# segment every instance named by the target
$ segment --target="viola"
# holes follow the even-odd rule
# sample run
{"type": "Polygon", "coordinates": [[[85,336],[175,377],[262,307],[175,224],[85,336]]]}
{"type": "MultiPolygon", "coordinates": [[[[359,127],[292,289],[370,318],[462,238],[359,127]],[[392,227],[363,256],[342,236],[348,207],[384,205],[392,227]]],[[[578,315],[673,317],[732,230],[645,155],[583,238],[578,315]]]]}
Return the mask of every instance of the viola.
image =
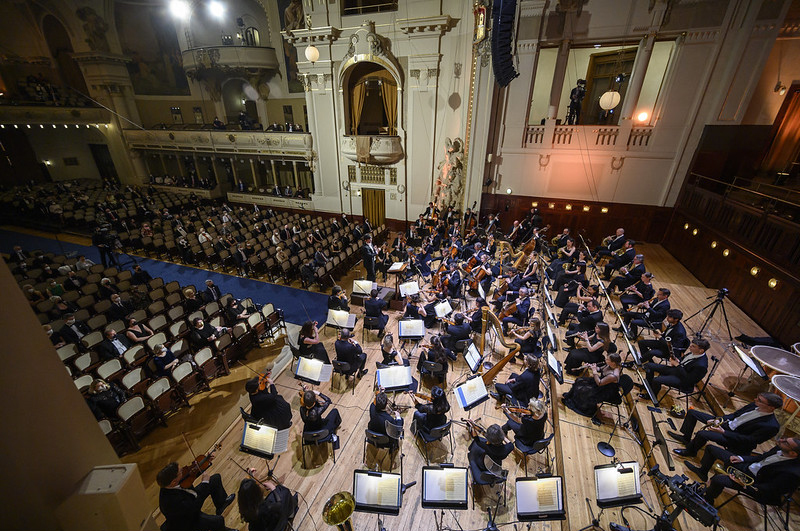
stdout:
{"type": "Polygon", "coordinates": [[[181,468],[179,475],[178,484],[183,488],[190,488],[201,474],[210,467],[214,458],[214,452],[221,448],[221,443],[217,443],[208,454],[203,454],[197,455],[192,463],[181,468]]]}

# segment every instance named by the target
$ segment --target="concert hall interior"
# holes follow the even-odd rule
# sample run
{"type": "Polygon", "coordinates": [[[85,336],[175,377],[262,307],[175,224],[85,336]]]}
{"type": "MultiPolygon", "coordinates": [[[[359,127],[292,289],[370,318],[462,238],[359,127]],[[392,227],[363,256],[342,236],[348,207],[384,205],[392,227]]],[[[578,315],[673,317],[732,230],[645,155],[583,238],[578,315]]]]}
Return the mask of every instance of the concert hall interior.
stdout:
{"type": "Polygon", "coordinates": [[[0,494],[7,500],[0,530],[313,530],[317,529],[556,530],[800,529],[800,58],[800,0],[8,0],[0,10],[0,290],[2,440],[0,494]]]}

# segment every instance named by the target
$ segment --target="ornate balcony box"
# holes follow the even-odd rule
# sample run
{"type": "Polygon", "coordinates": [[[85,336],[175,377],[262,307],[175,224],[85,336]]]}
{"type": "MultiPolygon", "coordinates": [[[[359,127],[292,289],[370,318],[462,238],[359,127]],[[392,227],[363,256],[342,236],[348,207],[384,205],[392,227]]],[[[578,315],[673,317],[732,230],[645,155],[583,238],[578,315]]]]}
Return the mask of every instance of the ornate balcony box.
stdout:
{"type": "Polygon", "coordinates": [[[347,135],[342,137],[341,146],[341,151],[344,156],[355,162],[384,165],[393,164],[401,160],[404,156],[400,136],[377,135],[373,136],[365,135],[347,135]],[[362,145],[363,153],[359,153],[359,145],[362,145]]]}
{"type": "Polygon", "coordinates": [[[131,148],[143,149],[213,153],[231,153],[293,156],[307,158],[311,157],[313,145],[312,136],[308,133],[266,132],[256,131],[216,131],[194,130],[179,131],[161,130],[124,130],[125,138],[131,148]]]}
{"type": "Polygon", "coordinates": [[[242,69],[255,70],[279,70],[279,63],[275,49],[270,47],[242,46],[230,46],[220,45],[194,48],[182,51],[183,68],[188,74],[205,69],[234,70],[242,69]]]}

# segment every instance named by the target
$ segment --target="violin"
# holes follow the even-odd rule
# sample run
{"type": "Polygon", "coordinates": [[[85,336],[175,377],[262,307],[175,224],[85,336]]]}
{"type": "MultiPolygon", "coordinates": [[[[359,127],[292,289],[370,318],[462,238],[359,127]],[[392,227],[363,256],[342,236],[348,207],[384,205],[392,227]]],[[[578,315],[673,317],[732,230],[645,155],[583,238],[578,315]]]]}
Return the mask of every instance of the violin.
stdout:
{"type": "Polygon", "coordinates": [[[261,391],[265,390],[268,387],[271,374],[271,369],[267,369],[263,374],[256,371],[251,368],[240,360],[237,360],[238,363],[245,367],[252,372],[257,375],[258,379],[258,390],[261,391]]]}
{"type": "Polygon", "coordinates": [[[486,430],[483,426],[474,421],[470,419],[462,418],[461,421],[466,424],[470,431],[471,435],[475,436],[476,435],[485,435],[486,430]]]}
{"type": "Polygon", "coordinates": [[[411,396],[416,397],[422,400],[424,400],[428,402],[432,402],[432,396],[421,393],[416,393],[409,391],[408,392],[411,396]]]}
{"type": "Polygon", "coordinates": [[[533,416],[533,412],[529,409],[526,408],[506,406],[504,403],[503,408],[509,412],[514,414],[526,416],[533,416]]]}
{"type": "Polygon", "coordinates": [[[214,457],[213,453],[221,448],[221,443],[217,443],[209,453],[195,456],[192,463],[181,468],[178,476],[177,483],[183,488],[190,488],[201,474],[211,466],[214,457]]]}

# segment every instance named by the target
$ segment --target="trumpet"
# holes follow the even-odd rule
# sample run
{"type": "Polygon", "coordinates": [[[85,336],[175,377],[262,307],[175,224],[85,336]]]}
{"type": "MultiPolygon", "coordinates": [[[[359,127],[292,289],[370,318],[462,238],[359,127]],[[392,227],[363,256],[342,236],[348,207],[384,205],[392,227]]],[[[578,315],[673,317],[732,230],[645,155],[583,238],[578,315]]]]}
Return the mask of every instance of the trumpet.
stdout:
{"type": "Polygon", "coordinates": [[[730,475],[734,477],[737,481],[741,482],[744,486],[748,486],[753,484],[755,480],[754,478],[745,472],[734,467],[730,465],[726,470],[723,466],[716,462],[713,467],[714,472],[721,474],[730,475]]]}
{"type": "Polygon", "coordinates": [[[705,424],[708,427],[720,427],[725,421],[723,418],[719,417],[708,420],[705,424]]]}

